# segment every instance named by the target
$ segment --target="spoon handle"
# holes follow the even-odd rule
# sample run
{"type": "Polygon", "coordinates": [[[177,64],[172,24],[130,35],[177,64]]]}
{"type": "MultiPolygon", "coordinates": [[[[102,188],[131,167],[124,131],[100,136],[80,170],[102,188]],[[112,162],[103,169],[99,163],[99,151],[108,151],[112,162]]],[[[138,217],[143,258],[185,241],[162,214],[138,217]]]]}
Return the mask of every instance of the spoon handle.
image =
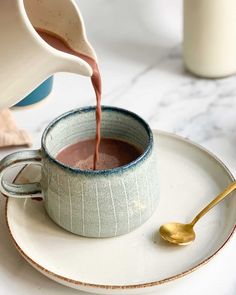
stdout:
{"type": "Polygon", "coordinates": [[[234,190],[236,189],[236,181],[235,181],[232,183],[222,192],[213,200],[193,219],[191,223],[192,226],[194,226],[200,218],[204,216],[208,211],[220,202],[226,197],[234,190]]]}

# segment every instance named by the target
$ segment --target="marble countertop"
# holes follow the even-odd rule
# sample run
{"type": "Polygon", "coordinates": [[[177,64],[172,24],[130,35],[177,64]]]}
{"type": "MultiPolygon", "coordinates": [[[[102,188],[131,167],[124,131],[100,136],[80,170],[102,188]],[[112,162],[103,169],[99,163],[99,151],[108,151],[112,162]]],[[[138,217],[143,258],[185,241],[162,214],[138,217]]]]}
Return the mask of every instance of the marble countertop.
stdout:
{"type": "MultiPolygon", "coordinates": [[[[227,165],[236,177],[236,76],[215,80],[199,79],[186,72],[183,66],[181,55],[182,27],[182,2],[178,0],[131,0],[127,1],[113,0],[79,0],[78,3],[84,17],[89,38],[95,49],[99,58],[101,70],[103,77],[103,104],[117,106],[129,109],[139,114],[150,123],[152,127],[176,133],[199,143],[213,152],[227,165]]],[[[76,107],[95,104],[95,99],[89,79],[72,74],[60,73],[55,76],[53,92],[45,102],[29,109],[20,109],[14,110],[14,115],[19,126],[27,130],[33,136],[33,147],[38,148],[40,144],[40,137],[46,125],[59,114],[76,107]]],[[[7,235],[3,219],[3,201],[1,200],[1,210],[0,277],[1,281],[0,294],[6,295],[15,294],[22,295],[27,293],[36,295],[47,294],[86,294],[62,286],[46,278],[28,265],[14,248],[7,235]]],[[[187,294],[193,295],[198,294],[232,295],[236,294],[236,237],[234,237],[217,257],[190,277],[188,285],[184,285],[179,282],[175,289],[171,288],[160,294],[166,295],[187,294]]],[[[1,157],[18,149],[5,149],[0,152],[1,157]]]]}

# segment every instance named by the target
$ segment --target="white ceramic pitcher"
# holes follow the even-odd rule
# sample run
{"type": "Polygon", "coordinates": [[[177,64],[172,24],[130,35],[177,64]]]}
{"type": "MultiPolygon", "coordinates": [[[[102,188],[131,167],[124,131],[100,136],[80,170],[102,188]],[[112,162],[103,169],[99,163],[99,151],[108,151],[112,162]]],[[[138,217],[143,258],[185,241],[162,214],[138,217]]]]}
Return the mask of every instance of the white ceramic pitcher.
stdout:
{"type": "Polygon", "coordinates": [[[87,40],[82,18],[77,6],[73,0],[1,0],[0,3],[0,110],[6,107],[10,107],[19,101],[46,79],[53,74],[57,72],[70,72],[88,76],[92,76],[92,69],[85,61],[75,56],[60,51],[50,46],[39,36],[34,27],[44,29],[55,33],[65,39],[74,50],[94,58],[96,60],[96,54],[87,40]]]}

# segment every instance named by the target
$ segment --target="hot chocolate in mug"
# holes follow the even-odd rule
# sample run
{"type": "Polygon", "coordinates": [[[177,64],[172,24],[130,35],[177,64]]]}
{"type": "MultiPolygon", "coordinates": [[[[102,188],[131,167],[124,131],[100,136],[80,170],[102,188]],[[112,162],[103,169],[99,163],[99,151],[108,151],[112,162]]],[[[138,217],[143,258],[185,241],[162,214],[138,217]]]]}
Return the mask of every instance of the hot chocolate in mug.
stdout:
{"type": "Polygon", "coordinates": [[[3,194],[9,197],[22,198],[31,198],[38,193],[42,193],[45,209],[52,220],[61,227],[75,234],[87,237],[112,237],[128,233],[143,224],[153,213],[158,205],[159,197],[159,188],[157,158],[154,148],[153,135],[151,129],[145,121],[135,114],[126,110],[117,108],[103,106],[102,111],[102,117],[101,132],[102,138],[108,138],[129,143],[142,152],[134,161],[122,166],[105,170],[83,170],[65,164],[57,159],[58,153],[65,147],[81,140],[94,139],[96,130],[95,107],[90,107],[73,110],[62,115],[50,123],[43,133],[40,150],[26,150],[13,153],[0,161],[0,189],[3,194]],[[39,183],[25,184],[14,184],[6,182],[3,178],[6,170],[10,167],[28,163],[41,164],[41,179],[39,183]]]}

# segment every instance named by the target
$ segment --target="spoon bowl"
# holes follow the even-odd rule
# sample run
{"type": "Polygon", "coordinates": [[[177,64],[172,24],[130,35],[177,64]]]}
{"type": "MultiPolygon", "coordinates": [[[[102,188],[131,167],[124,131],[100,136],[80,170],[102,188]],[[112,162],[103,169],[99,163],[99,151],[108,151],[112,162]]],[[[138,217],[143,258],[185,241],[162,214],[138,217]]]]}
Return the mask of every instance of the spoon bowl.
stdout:
{"type": "Polygon", "coordinates": [[[192,221],[192,222],[188,224],[174,223],[168,223],[161,226],[159,230],[160,235],[164,240],[173,244],[180,245],[187,245],[194,241],[195,239],[195,233],[193,229],[194,226],[198,221],[203,216],[216,205],[228,196],[229,196],[232,191],[236,189],[236,181],[232,183],[222,192],[214,199],[203,209],[198,214],[192,221]]]}
{"type": "Polygon", "coordinates": [[[195,239],[195,233],[191,224],[171,223],[169,223],[162,226],[161,226],[159,231],[161,236],[164,240],[174,244],[181,245],[187,245],[194,241],[195,239]]]}

